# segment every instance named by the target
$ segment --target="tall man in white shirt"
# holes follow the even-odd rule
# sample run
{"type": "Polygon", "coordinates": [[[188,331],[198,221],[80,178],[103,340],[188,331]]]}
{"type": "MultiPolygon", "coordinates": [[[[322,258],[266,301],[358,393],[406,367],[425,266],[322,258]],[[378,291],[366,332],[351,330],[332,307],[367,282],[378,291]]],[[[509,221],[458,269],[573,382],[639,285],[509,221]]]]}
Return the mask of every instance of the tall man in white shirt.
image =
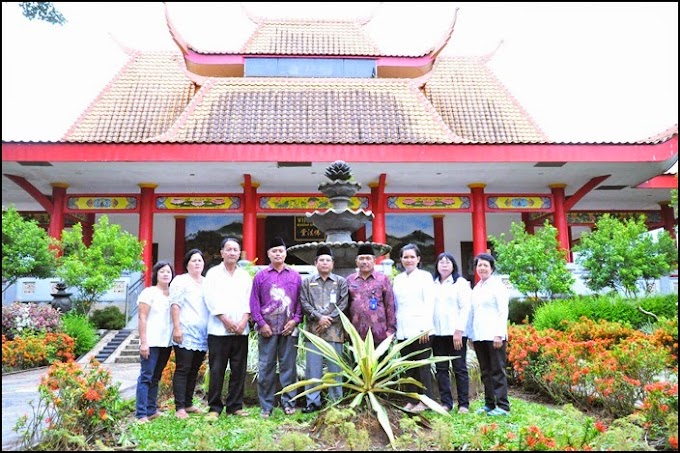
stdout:
{"type": "Polygon", "coordinates": [[[249,302],[252,285],[252,279],[248,272],[238,267],[241,251],[238,241],[233,238],[226,238],[221,243],[220,252],[223,260],[222,264],[212,267],[207,273],[204,284],[205,301],[211,316],[208,321],[209,383],[208,397],[209,411],[208,417],[217,418],[224,407],[227,414],[242,416],[248,415],[243,408],[244,388],[246,376],[250,309],[249,302]],[[230,365],[230,377],[226,401],[222,401],[222,392],[227,365],[230,365]]]}

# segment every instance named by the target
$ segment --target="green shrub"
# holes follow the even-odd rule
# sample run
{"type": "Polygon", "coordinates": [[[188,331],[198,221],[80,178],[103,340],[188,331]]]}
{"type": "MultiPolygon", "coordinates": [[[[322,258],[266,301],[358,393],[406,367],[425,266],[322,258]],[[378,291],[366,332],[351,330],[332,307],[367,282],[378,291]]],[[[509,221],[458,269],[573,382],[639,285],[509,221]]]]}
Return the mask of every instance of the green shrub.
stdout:
{"type": "Polygon", "coordinates": [[[106,308],[94,310],[90,316],[89,320],[97,329],[114,330],[121,330],[125,325],[125,316],[116,306],[111,306],[106,308]]]}
{"type": "Polygon", "coordinates": [[[96,329],[89,321],[86,315],[69,312],[61,317],[63,331],[68,335],[74,339],[76,344],[75,349],[76,356],[80,356],[92,349],[96,344],[98,340],[96,329]]]}
{"type": "Polygon", "coordinates": [[[520,299],[512,299],[509,304],[509,308],[508,319],[511,324],[524,324],[527,318],[529,323],[532,323],[535,311],[543,302],[542,300],[520,299]]]}
{"type": "Polygon", "coordinates": [[[533,324],[539,330],[550,328],[561,330],[565,329],[564,321],[576,321],[582,317],[594,320],[604,320],[621,323],[638,329],[659,317],[672,318],[677,317],[677,294],[672,295],[656,296],[634,299],[625,298],[618,295],[608,296],[585,296],[550,302],[538,307],[534,315],[533,324]],[[653,313],[651,315],[644,312],[653,313]]]}

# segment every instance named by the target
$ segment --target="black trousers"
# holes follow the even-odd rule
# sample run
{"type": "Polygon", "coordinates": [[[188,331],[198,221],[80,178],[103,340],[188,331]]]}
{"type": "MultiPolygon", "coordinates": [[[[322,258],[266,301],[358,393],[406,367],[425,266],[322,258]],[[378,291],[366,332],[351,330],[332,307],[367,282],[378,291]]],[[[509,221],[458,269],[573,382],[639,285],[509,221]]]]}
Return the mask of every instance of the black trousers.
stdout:
{"type": "Polygon", "coordinates": [[[510,406],[508,398],[508,389],[507,378],[505,369],[506,363],[506,352],[507,342],[505,341],[500,349],[493,348],[493,341],[474,341],[473,343],[480,367],[482,381],[484,386],[485,394],[485,405],[491,409],[498,407],[510,412],[510,406]]]}
{"type": "Polygon", "coordinates": [[[466,361],[467,351],[467,336],[462,338],[463,347],[457,351],[453,345],[453,336],[432,336],[433,356],[457,356],[452,361],[436,362],[436,375],[441,403],[451,408],[453,407],[453,399],[451,391],[451,383],[449,371],[449,364],[451,364],[454,371],[457,395],[458,406],[468,408],[469,406],[469,378],[466,361]]]}
{"type": "MultiPolygon", "coordinates": [[[[431,368],[429,365],[411,369],[406,371],[406,375],[415,379],[425,386],[425,390],[414,385],[407,385],[405,391],[412,392],[420,394],[424,394],[433,399],[432,382],[432,375],[431,368]]],[[[430,357],[432,353],[431,346],[431,341],[421,344],[418,340],[417,342],[412,343],[401,350],[401,355],[404,356],[412,352],[423,350],[422,352],[411,357],[410,360],[415,360],[426,359],[430,357]]],[[[417,404],[419,400],[410,398],[407,400],[413,404],[417,404]]]]}
{"type": "Polygon", "coordinates": [[[176,367],[173,379],[173,388],[176,410],[185,409],[193,406],[193,397],[196,385],[199,370],[205,357],[206,352],[186,349],[176,346],[173,346],[175,354],[176,367]]]}
{"type": "Polygon", "coordinates": [[[226,408],[226,413],[232,413],[243,408],[243,404],[247,364],[248,340],[248,335],[227,335],[223,336],[209,335],[208,340],[209,353],[208,357],[209,363],[209,379],[208,402],[211,412],[221,413],[222,409],[226,408]],[[227,366],[230,368],[230,374],[227,397],[225,402],[222,401],[222,393],[227,366]]]}

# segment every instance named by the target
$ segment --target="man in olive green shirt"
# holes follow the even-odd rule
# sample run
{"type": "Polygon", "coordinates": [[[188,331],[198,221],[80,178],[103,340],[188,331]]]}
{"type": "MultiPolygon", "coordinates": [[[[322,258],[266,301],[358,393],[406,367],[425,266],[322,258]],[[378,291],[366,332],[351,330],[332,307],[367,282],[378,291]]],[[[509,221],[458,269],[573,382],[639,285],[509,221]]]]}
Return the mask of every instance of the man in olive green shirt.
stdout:
{"type": "MultiPolygon", "coordinates": [[[[317,250],[315,261],[317,272],[303,280],[300,292],[300,300],[306,319],[306,330],[324,339],[334,348],[338,355],[342,355],[344,336],[344,329],[339,315],[339,311],[344,311],[348,303],[348,288],[345,278],[332,273],[334,262],[330,248],[322,245],[317,250]]],[[[322,377],[324,360],[326,360],[329,372],[339,372],[340,368],[334,363],[325,359],[311,342],[305,340],[305,347],[308,348],[306,359],[306,379],[322,377]]],[[[322,404],[320,391],[316,391],[307,395],[307,404],[302,412],[309,413],[319,410],[322,404]]],[[[342,389],[339,385],[328,389],[329,399],[338,401],[342,396],[342,389]]],[[[336,380],[341,383],[339,375],[336,380]]]]}

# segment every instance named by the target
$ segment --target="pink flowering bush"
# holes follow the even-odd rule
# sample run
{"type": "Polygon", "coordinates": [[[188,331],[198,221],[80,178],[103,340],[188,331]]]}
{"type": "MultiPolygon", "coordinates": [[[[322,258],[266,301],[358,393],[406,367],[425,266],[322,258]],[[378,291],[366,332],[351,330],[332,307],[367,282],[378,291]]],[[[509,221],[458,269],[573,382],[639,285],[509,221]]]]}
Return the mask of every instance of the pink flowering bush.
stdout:
{"type": "Polygon", "coordinates": [[[17,336],[34,333],[58,332],[60,323],[60,312],[48,305],[44,304],[38,304],[16,302],[10,305],[2,307],[2,334],[11,339],[17,336]]]}

